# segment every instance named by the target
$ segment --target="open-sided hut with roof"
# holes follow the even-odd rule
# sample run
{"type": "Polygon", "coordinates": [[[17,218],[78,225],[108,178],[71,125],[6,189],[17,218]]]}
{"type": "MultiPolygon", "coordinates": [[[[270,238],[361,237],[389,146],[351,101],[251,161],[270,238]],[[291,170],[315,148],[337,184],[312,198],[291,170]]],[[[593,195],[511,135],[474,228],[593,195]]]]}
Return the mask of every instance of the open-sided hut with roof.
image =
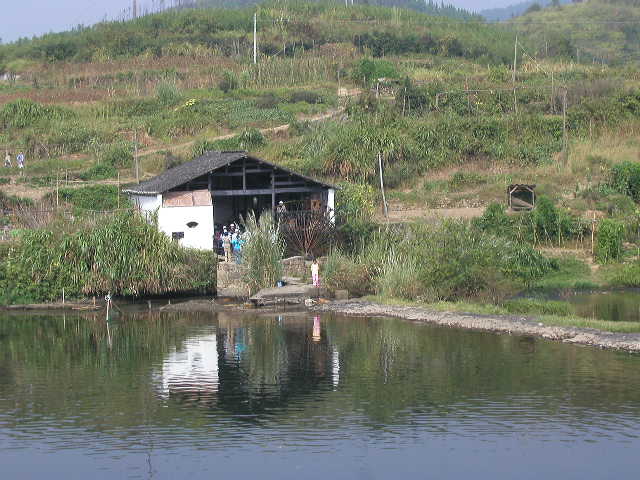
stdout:
{"type": "Polygon", "coordinates": [[[288,212],[321,211],[333,219],[335,186],[311,178],[253,156],[244,151],[210,151],[192,161],[167,170],[155,177],[123,190],[140,210],[148,214],[156,213],[159,229],[184,246],[212,250],[215,232],[247,215],[251,210],[259,214],[265,211],[274,212],[279,202],[283,202],[288,212]]]}

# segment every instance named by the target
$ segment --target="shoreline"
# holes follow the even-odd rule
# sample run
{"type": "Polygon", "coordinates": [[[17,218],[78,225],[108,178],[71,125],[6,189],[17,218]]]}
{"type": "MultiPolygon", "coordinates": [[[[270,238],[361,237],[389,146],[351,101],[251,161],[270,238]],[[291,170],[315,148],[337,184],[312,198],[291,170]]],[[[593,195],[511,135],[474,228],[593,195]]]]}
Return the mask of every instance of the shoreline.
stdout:
{"type": "Polygon", "coordinates": [[[640,353],[640,333],[614,333],[590,328],[546,325],[532,317],[492,315],[486,315],[452,312],[441,312],[420,307],[387,305],[370,301],[358,300],[343,300],[315,306],[308,310],[318,312],[333,312],[349,316],[370,317],[387,317],[398,318],[415,322],[447,327],[512,335],[533,336],[565,343],[593,346],[598,348],[618,350],[634,353],[640,353]]]}

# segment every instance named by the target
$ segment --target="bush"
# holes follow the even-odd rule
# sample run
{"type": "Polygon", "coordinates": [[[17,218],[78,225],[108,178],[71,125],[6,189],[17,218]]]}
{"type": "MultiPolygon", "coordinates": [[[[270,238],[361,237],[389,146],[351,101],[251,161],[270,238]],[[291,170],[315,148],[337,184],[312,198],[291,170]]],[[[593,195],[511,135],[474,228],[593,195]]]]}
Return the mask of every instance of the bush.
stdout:
{"type": "Polygon", "coordinates": [[[555,269],[557,265],[529,246],[516,243],[485,233],[465,222],[446,221],[438,225],[418,225],[398,231],[392,231],[372,237],[367,246],[357,257],[357,262],[364,265],[371,278],[377,293],[402,299],[430,301],[443,300],[478,299],[497,303],[514,294],[520,289],[533,283],[555,269]]]}
{"type": "MultiPolygon", "coordinates": [[[[76,188],[59,188],[59,195],[60,200],[67,203],[80,210],[105,211],[115,210],[118,205],[118,198],[120,194],[116,185],[92,185],[76,188]]],[[[56,194],[51,193],[47,195],[51,198],[56,194]]],[[[125,204],[126,199],[122,198],[122,204],[125,204]]]]}
{"type": "Polygon", "coordinates": [[[238,88],[238,80],[237,76],[233,71],[225,70],[222,75],[222,79],[218,82],[218,88],[225,93],[238,88]]]}
{"type": "Polygon", "coordinates": [[[371,59],[364,58],[357,63],[353,68],[352,73],[353,80],[363,86],[369,86],[379,78],[397,78],[398,74],[394,65],[390,62],[385,60],[371,59]]]}
{"type": "Polygon", "coordinates": [[[601,263],[608,263],[619,260],[622,256],[622,246],[624,234],[624,224],[618,221],[610,219],[605,219],[599,224],[596,249],[596,258],[601,263]]]}
{"type": "Polygon", "coordinates": [[[127,142],[123,142],[119,143],[111,144],[105,147],[100,153],[101,162],[109,166],[117,168],[127,168],[132,166],[134,150],[133,146],[127,142]]]}
{"type": "Polygon", "coordinates": [[[68,109],[62,107],[43,105],[27,99],[20,99],[15,101],[7,103],[0,109],[0,125],[4,128],[24,128],[35,125],[42,121],[62,120],[75,117],[75,113],[68,109]]]}
{"type": "Polygon", "coordinates": [[[158,101],[161,105],[168,106],[174,106],[180,102],[182,98],[182,95],[178,87],[174,83],[163,81],[157,85],[156,90],[156,97],[158,101]]]}
{"type": "Polygon", "coordinates": [[[299,91],[296,91],[291,94],[290,101],[292,103],[304,102],[310,104],[316,104],[323,103],[323,99],[321,95],[312,91],[303,90],[299,91]]]}
{"type": "Polygon", "coordinates": [[[609,184],[615,191],[631,197],[636,202],[640,201],[640,163],[636,162],[627,161],[614,165],[611,170],[611,175],[609,184]]]}
{"type": "Polygon", "coordinates": [[[282,275],[282,260],[284,253],[284,243],[280,234],[279,225],[267,211],[257,218],[255,212],[250,212],[244,222],[246,242],[242,249],[242,257],[247,266],[246,279],[250,292],[254,293],[263,288],[274,287],[282,275]]]}
{"type": "Polygon", "coordinates": [[[372,280],[371,275],[366,266],[355,258],[340,251],[333,251],[328,255],[326,263],[323,265],[322,280],[327,288],[332,290],[345,289],[349,291],[352,296],[362,296],[373,292],[372,280]]]}
{"type": "Polygon", "coordinates": [[[101,180],[113,178],[117,177],[118,170],[114,167],[107,164],[99,163],[94,165],[78,176],[82,180],[101,180]]]}
{"type": "Polygon", "coordinates": [[[114,295],[154,295],[180,292],[209,293],[214,289],[216,276],[215,256],[210,253],[183,249],[136,212],[125,212],[111,217],[107,217],[99,224],[80,229],[77,233],[66,233],[38,230],[25,231],[0,261],[0,303],[52,301],[60,298],[64,289],[67,298],[82,295],[102,295],[110,292],[114,295]]]}

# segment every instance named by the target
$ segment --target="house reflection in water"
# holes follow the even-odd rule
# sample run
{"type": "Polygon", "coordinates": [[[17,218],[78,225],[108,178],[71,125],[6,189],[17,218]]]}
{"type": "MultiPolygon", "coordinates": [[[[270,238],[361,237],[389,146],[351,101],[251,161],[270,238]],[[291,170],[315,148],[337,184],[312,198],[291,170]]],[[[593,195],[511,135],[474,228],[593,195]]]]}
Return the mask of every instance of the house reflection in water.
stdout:
{"type": "Polygon", "coordinates": [[[209,331],[186,341],[181,349],[174,349],[163,361],[159,377],[161,395],[167,397],[174,395],[186,397],[206,399],[217,392],[219,387],[219,371],[218,364],[219,358],[217,328],[211,327],[209,331]]]}
{"type": "Polygon", "coordinates": [[[206,327],[201,334],[192,337],[166,356],[162,364],[156,372],[158,388],[162,397],[184,403],[241,414],[262,412],[285,406],[291,399],[317,391],[329,392],[338,388],[340,377],[340,357],[337,347],[329,342],[330,336],[323,328],[320,318],[311,318],[304,316],[246,319],[218,314],[211,326],[206,327]]]}

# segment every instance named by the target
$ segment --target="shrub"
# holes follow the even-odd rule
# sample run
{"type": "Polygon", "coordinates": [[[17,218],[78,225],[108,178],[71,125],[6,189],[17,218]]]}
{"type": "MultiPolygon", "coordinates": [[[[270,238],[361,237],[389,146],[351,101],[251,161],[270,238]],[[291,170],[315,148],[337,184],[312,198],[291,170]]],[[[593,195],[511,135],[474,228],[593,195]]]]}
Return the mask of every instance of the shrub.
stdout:
{"type": "Polygon", "coordinates": [[[238,80],[237,76],[233,71],[225,70],[222,75],[222,77],[218,84],[218,88],[225,93],[227,93],[232,90],[238,89],[238,80]]]}
{"type": "Polygon", "coordinates": [[[133,156],[134,150],[133,145],[127,142],[121,142],[119,143],[111,144],[105,147],[100,153],[101,162],[112,167],[121,168],[127,168],[132,166],[133,162],[133,156]]]}
{"type": "Polygon", "coordinates": [[[156,97],[158,101],[161,105],[168,106],[174,106],[180,102],[182,98],[182,94],[176,84],[171,82],[163,81],[157,85],[156,90],[156,97]]]}
{"type": "Polygon", "coordinates": [[[75,113],[68,109],[62,107],[43,105],[27,99],[17,99],[19,100],[7,103],[0,109],[0,124],[5,128],[13,127],[14,128],[25,128],[36,124],[42,121],[61,120],[75,117],[75,113]]]}
{"type": "Polygon", "coordinates": [[[83,180],[102,180],[116,177],[118,172],[116,168],[111,165],[102,163],[97,163],[79,175],[79,178],[83,180]]]}
{"type": "Polygon", "coordinates": [[[290,101],[292,103],[304,102],[310,104],[314,104],[323,103],[323,99],[321,95],[315,92],[311,91],[303,90],[299,90],[301,91],[296,91],[291,94],[290,101]]]}
{"type": "Polygon", "coordinates": [[[243,260],[246,264],[247,268],[245,279],[252,294],[263,288],[274,287],[276,283],[282,276],[282,260],[284,253],[284,243],[280,234],[279,225],[267,211],[257,218],[255,212],[251,212],[243,221],[246,232],[246,242],[242,250],[243,260]]]}
{"type": "Polygon", "coordinates": [[[384,60],[363,58],[353,68],[352,73],[352,77],[354,81],[364,86],[370,86],[372,82],[377,80],[379,78],[397,78],[398,74],[396,68],[391,62],[384,60]]]}
{"type": "Polygon", "coordinates": [[[154,295],[181,292],[210,293],[215,285],[216,257],[210,253],[183,249],[136,212],[124,212],[104,219],[98,224],[83,228],[75,233],[57,232],[38,230],[25,231],[5,255],[0,264],[0,303],[51,301],[61,297],[63,288],[67,297],[82,295],[101,295],[109,292],[115,295],[154,295]]]}
{"type": "Polygon", "coordinates": [[[345,289],[349,291],[351,295],[360,296],[368,294],[373,292],[372,277],[365,264],[358,261],[357,258],[348,255],[340,251],[333,251],[328,255],[327,260],[323,266],[322,278],[326,287],[332,290],[345,289]]]}
{"type": "MultiPolygon", "coordinates": [[[[66,202],[80,210],[110,211],[116,209],[118,205],[118,197],[120,194],[116,185],[91,185],[77,188],[59,188],[59,197],[61,201],[66,202]]],[[[50,193],[51,198],[56,193],[50,193]]],[[[122,203],[126,202],[123,198],[122,203]]]]}
{"type": "Polygon", "coordinates": [[[611,175],[609,185],[618,192],[632,197],[636,202],[640,201],[640,163],[636,162],[627,161],[614,165],[611,170],[611,175]]]}
{"type": "Polygon", "coordinates": [[[622,245],[624,234],[624,224],[618,221],[610,219],[605,219],[599,224],[596,251],[596,257],[600,263],[607,263],[621,259],[622,254],[622,245]]]}

